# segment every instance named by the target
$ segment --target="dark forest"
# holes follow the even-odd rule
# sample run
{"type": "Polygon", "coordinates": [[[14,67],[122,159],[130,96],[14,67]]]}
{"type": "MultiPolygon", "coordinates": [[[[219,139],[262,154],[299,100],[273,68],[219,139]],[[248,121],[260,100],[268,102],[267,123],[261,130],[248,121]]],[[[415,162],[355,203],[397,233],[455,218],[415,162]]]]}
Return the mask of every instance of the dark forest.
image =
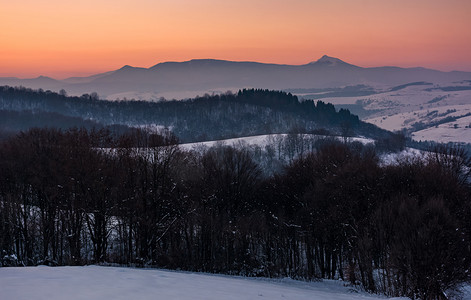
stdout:
{"type": "Polygon", "coordinates": [[[177,138],[167,130],[158,135],[136,130],[131,134],[115,135],[106,130],[68,129],[32,129],[1,141],[0,149],[0,248],[3,265],[57,265],[114,264],[143,267],[154,267],[252,276],[289,277],[306,280],[339,278],[372,292],[395,296],[435,298],[469,280],[471,238],[469,170],[469,156],[460,148],[440,147],[418,159],[405,159],[393,164],[382,164],[373,146],[320,139],[314,148],[298,155],[271,174],[267,174],[252,152],[243,147],[218,146],[201,151],[186,151],[179,147],[177,138]]]}

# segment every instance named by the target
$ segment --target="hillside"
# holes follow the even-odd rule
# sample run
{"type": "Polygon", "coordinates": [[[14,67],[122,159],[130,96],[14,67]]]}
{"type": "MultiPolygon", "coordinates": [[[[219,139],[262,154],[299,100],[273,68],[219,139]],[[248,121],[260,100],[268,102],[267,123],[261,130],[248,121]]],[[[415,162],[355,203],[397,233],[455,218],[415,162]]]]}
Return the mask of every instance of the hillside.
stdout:
{"type": "Polygon", "coordinates": [[[291,90],[301,98],[314,99],[321,99],[327,102],[333,103],[336,107],[348,109],[353,113],[358,114],[362,120],[376,125],[387,130],[403,130],[415,140],[429,140],[439,142],[460,142],[469,143],[471,133],[469,116],[471,111],[471,81],[465,81],[438,84],[430,82],[414,82],[389,88],[377,88],[363,85],[332,89],[310,90],[291,90]]]}
{"type": "Polygon", "coordinates": [[[337,111],[333,105],[319,101],[301,101],[295,96],[285,92],[262,90],[243,90],[235,94],[230,93],[196,98],[183,101],[163,101],[157,102],[135,101],[101,101],[94,95],[85,95],[81,97],[69,97],[48,91],[3,87],[0,90],[0,109],[8,111],[26,111],[56,113],[69,117],[77,117],[107,125],[117,124],[136,127],[168,128],[184,142],[193,142],[264,134],[293,132],[304,133],[318,132],[349,136],[360,135],[377,139],[390,137],[390,133],[375,126],[361,121],[347,110],[341,109],[337,111]]]}

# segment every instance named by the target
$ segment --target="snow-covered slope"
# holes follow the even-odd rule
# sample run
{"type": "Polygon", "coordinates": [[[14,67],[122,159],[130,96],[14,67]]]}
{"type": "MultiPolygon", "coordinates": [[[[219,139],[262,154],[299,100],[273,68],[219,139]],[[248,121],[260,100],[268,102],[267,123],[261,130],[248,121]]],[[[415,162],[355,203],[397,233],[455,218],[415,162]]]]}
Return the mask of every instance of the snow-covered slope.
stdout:
{"type": "Polygon", "coordinates": [[[460,142],[471,143],[471,116],[459,118],[453,121],[438,125],[435,127],[431,127],[412,133],[413,139],[418,140],[427,140],[441,142],[445,143],[452,142],[460,142]]]}
{"type": "Polygon", "coordinates": [[[360,109],[363,116],[363,120],[376,125],[384,129],[393,131],[405,129],[410,132],[415,140],[431,140],[439,142],[462,142],[471,143],[471,132],[469,115],[471,115],[471,81],[462,81],[437,84],[427,83],[411,83],[401,86],[385,89],[379,86],[373,87],[377,90],[384,90],[372,95],[345,97],[326,97],[318,96],[325,102],[330,102],[336,106],[351,109],[354,114],[356,109],[360,109]]]}
{"type": "Polygon", "coordinates": [[[269,279],[260,279],[157,270],[90,266],[84,267],[42,267],[10,268],[0,268],[0,300],[60,300],[64,299],[73,300],[100,300],[104,299],[123,300],[157,299],[202,300],[280,299],[313,300],[385,299],[379,296],[371,295],[346,287],[340,281],[303,282],[286,279],[281,280],[269,279]]]}
{"type": "MultiPolygon", "coordinates": [[[[284,138],[289,134],[272,134],[268,135],[260,135],[229,139],[213,141],[209,141],[197,143],[192,143],[180,144],[180,147],[185,150],[190,150],[197,149],[203,147],[211,147],[217,145],[235,146],[236,147],[240,145],[255,145],[263,148],[275,140],[279,138],[284,138]]],[[[356,141],[361,143],[366,144],[374,143],[374,140],[366,138],[354,137],[347,139],[351,142],[356,141]]],[[[320,139],[325,138],[328,136],[323,136],[311,134],[303,134],[303,139],[316,138],[320,139]]],[[[342,137],[337,136],[336,138],[342,141],[342,137]]]]}
{"type": "MultiPolygon", "coordinates": [[[[263,149],[267,146],[276,142],[287,137],[287,134],[273,134],[269,135],[261,135],[214,141],[209,141],[198,143],[179,144],[180,148],[188,151],[192,150],[199,151],[215,146],[221,145],[237,147],[242,146],[257,146],[263,149]]],[[[384,165],[392,165],[396,164],[400,161],[407,160],[421,159],[426,157],[427,152],[411,148],[407,148],[402,151],[395,153],[384,153],[379,155],[380,163],[384,165]]],[[[359,142],[365,145],[375,143],[375,141],[367,138],[354,137],[347,140],[350,142],[359,142]]],[[[302,136],[305,140],[328,138],[330,137],[311,134],[303,134],[302,136]]],[[[342,142],[343,137],[333,137],[342,142]]]]}

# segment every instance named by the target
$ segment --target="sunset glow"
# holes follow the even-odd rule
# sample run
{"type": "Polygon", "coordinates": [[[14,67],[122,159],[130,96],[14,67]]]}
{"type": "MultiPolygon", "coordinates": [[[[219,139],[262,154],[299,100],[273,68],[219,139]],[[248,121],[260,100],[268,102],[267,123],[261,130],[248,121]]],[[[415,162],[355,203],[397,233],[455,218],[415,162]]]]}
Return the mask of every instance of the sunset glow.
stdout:
{"type": "Polygon", "coordinates": [[[33,77],[43,75],[59,78],[88,75],[116,69],[126,64],[143,67],[149,67],[163,61],[181,61],[197,58],[207,58],[287,64],[305,64],[327,54],[360,66],[372,66],[395,65],[403,67],[419,66],[444,70],[471,70],[471,0],[397,0],[393,1],[371,0],[295,0],[291,1],[269,0],[247,0],[231,1],[209,0],[196,1],[188,0],[84,0],[80,1],[48,0],[23,0],[11,1],[1,0],[0,23],[0,76],[33,77]]]}

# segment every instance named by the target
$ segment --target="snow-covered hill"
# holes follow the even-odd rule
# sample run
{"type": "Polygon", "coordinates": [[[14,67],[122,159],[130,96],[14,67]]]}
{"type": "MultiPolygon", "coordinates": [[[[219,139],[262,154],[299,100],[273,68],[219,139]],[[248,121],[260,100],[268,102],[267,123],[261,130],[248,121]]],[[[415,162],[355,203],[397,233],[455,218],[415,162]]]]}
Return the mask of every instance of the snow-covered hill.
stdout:
{"type": "MultiPolygon", "coordinates": [[[[220,145],[236,147],[250,147],[248,148],[259,147],[264,150],[267,146],[271,146],[274,150],[276,152],[278,148],[283,149],[283,146],[278,147],[277,143],[288,143],[287,138],[288,134],[273,134],[269,135],[264,135],[252,136],[230,139],[192,143],[180,144],[179,147],[184,150],[191,151],[189,150],[200,151],[205,150],[214,146],[220,146],[220,145]]],[[[426,158],[428,152],[419,150],[412,148],[407,148],[399,152],[393,153],[384,153],[379,155],[380,162],[384,165],[392,165],[397,163],[400,161],[426,158]]],[[[318,139],[331,138],[343,141],[343,137],[337,136],[329,137],[320,135],[308,134],[300,134],[296,140],[303,139],[307,151],[311,151],[313,146],[309,147],[308,143],[318,139]]],[[[348,138],[348,142],[359,142],[364,145],[373,144],[376,142],[372,139],[357,137],[348,138]]],[[[285,153],[276,153],[278,157],[282,157],[287,160],[285,153]]]]}
{"type": "Polygon", "coordinates": [[[0,268],[0,300],[60,300],[64,299],[73,300],[100,300],[105,299],[122,300],[161,299],[170,300],[174,299],[183,300],[224,300],[267,299],[326,300],[385,299],[385,298],[360,292],[353,288],[343,286],[342,281],[304,282],[287,279],[261,279],[181,272],[167,271],[151,269],[141,269],[89,266],[84,267],[42,267],[8,268],[0,268]]]}
{"type": "MultiPolygon", "coordinates": [[[[264,148],[264,147],[288,136],[288,134],[272,134],[268,135],[262,135],[252,136],[237,138],[203,142],[197,143],[192,143],[180,144],[181,149],[190,150],[197,149],[203,147],[210,147],[218,145],[234,146],[236,147],[240,145],[255,145],[264,148]]],[[[352,137],[347,140],[351,142],[355,141],[366,144],[374,143],[374,140],[366,138],[352,137]]],[[[328,136],[323,136],[312,134],[302,134],[298,136],[301,137],[305,140],[311,139],[313,140],[326,138],[328,136]]],[[[342,140],[342,137],[336,136],[335,139],[342,140]]]]}
{"type": "Polygon", "coordinates": [[[337,97],[327,97],[319,96],[323,101],[331,103],[338,107],[348,108],[354,113],[360,114],[363,120],[388,130],[392,131],[406,129],[415,140],[428,140],[440,142],[460,142],[471,143],[471,135],[470,120],[471,110],[471,81],[466,81],[435,84],[423,82],[410,83],[402,86],[387,88],[380,86],[370,87],[378,92],[365,96],[337,97]]]}

